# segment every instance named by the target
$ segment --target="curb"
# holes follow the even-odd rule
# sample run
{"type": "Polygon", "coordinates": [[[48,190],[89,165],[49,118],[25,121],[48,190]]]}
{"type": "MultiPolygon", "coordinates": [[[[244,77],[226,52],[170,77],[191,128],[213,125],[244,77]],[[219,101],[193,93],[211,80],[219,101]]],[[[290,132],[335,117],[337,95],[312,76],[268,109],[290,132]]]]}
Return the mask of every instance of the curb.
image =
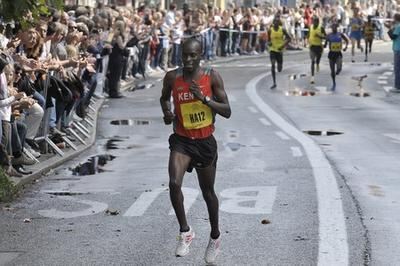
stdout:
{"type": "Polygon", "coordinates": [[[17,178],[13,177],[9,178],[14,182],[15,186],[19,189],[28,184],[41,177],[45,174],[49,172],[53,169],[59,166],[68,161],[73,157],[75,157],[82,153],[91,147],[95,143],[97,130],[98,112],[104,102],[104,99],[97,99],[95,106],[95,111],[93,115],[94,121],[94,125],[91,131],[89,138],[85,139],[86,145],[81,144],[76,147],[78,148],[76,151],[71,148],[68,150],[63,150],[65,156],[61,157],[55,153],[51,158],[39,163],[35,165],[33,165],[40,169],[34,170],[33,174],[23,176],[22,178],[17,178]]]}
{"type": "MultiPolygon", "coordinates": [[[[77,145],[77,151],[70,148],[67,150],[63,150],[65,156],[61,157],[54,153],[52,157],[37,164],[33,165],[36,169],[32,169],[33,173],[29,175],[26,175],[21,178],[11,177],[9,178],[14,184],[18,190],[40,178],[47,173],[73,158],[76,157],[87,150],[92,147],[96,140],[98,120],[99,111],[106,99],[97,99],[94,105],[95,112],[91,112],[94,120],[93,122],[94,126],[91,129],[89,136],[89,138],[85,139],[86,145],[81,144],[77,145]]],[[[134,82],[132,81],[125,84],[120,90],[124,91],[131,87],[134,82]]]]}

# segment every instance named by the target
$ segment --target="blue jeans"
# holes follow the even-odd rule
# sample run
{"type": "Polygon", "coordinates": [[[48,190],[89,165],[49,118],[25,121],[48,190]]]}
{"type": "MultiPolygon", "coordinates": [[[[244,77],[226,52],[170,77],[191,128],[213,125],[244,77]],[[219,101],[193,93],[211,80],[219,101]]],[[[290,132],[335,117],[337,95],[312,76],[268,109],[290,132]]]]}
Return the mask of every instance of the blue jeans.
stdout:
{"type": "Polygon", "coordinates": [[[394,75],[395,79],[394,82],[394,86],[395,88],[400,90],[400,51],[394,51],[394,75]]]}
{"type": "Polygon", "coordinates": [[[35,100],[37,100],[38,104],[44,109],[45,109],[45,104],[46,102],[44,97],[39,92],[35,91],[33,95],[32,95],[35,100]]]}
{"type": "Polygon", "coordinates": [[[204,33],[205,44],[204,51],[205,59],[208,60],[209,60],[215,57],[214,52],[213,54],[214,42],[214,33],[212,29],[210,29],[204,33]]]}
{"type": "Polygon", "coordinates": [[[181,58],[181,44],[173,44],[173,49],[172,64],[175,66],[180,66],[182,65],[181,58]]]}

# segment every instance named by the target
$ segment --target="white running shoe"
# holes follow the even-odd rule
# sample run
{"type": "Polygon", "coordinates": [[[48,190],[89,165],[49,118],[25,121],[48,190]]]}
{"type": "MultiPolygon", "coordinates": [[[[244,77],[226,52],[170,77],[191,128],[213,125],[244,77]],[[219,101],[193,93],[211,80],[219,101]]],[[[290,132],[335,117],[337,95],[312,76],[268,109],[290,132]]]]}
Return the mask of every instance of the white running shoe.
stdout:
{"type": "Polygon", "coordinates": [[[195,236],[195,234],[191,227],[190,226],[190,230],[187,232],[181,232],[178,237],[178,242],[175,253],[177,257],[182,257],[188,254],[190,245],[195,236]]]}
{"type": "Polygon", "coordinates": [[[218,255],[220,251],[221,238],[221,234],[217,239],[212,239],[211,236],[205,253],[205,258],[204,258],[207,265],[211,265],[215,264],[216,258],[218,255]]]}

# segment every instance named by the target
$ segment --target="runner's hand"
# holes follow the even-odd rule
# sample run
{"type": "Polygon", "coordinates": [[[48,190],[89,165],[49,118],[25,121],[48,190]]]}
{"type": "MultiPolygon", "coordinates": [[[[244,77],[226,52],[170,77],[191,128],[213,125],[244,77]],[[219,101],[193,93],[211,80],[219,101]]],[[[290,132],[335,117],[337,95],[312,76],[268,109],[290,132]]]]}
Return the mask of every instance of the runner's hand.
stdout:
{"type": "Polygon", "coordinates": [[[165,124],[168,125],[172,123],[175,118],[175,115],[170,111],[166,111],[165,113],[164,111],[164,115],[163,119],[165,124]]]}
{"type": "Polygon", "coordinates": [[[193,79],[192,81],[189,89],[194,96],[196,98],[202,101],[204,97],[204,95],[203,95],[200,87],[193,79]]]}
{"type": "Polygon", "coordinates": [[[343,50],[344,53],[347,49],[347,48],[346,46],[343,50]]]}

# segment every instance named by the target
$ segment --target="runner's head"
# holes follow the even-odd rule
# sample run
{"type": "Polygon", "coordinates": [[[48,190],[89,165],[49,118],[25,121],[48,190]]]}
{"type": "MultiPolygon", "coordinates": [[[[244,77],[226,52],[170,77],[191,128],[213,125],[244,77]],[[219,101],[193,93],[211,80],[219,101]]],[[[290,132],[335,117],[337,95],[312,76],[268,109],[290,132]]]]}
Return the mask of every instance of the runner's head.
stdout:
{"type": "Polygon", "coordinates": [[[280,25],[280,16],[278,15],[276,15],[273,20],[273,24],[276,28],[277,27],[280,25]]]}
{"type": "Polygon", "coordinates": [[[337,23],[334,23],[331,25],[332,33],[337,33],[338,24],[337,23]]]}
{"type": "Polygon", "coordinates": [[[190,72],[194,72],[199,67],[201,58],[202,51],[202,47],[200,42],[193,38],[191,38],[186,40],[183,44],[182,55],[182,60],[184,67],[185,70],[190,72]]]}

